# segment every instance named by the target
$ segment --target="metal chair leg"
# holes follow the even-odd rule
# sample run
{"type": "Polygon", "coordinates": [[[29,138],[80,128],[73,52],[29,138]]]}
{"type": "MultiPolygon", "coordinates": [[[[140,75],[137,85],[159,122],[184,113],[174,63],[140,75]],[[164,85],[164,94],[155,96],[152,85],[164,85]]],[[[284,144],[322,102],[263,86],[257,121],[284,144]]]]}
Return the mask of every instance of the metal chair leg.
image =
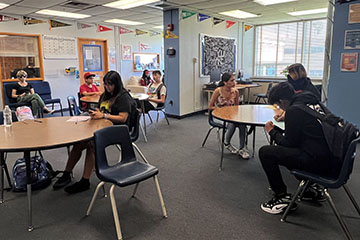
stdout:
{"type": "Polygon", "coordinates": [[[145,163],[149,164],[148,160],[146,158],[142,152],[140,150],[138,146],[134,143],[132,143],[133,146],[139,154],[145,163]]]}
{"type": "Polygon", "coordinates": [[[220,128],[218,128],[217,131],[217,137],[219,148],[220,152],[221,151],[222,143],[220,133],[220,128]]]}
{"type": "Polygon", "coordinates": [[[155,111],[157,112],[157,117],[156,122],[158,122],[159,116],[159,111],[155,111]]]}
{"type": "Polygon", "coordinates": [[[336,208],[334,203],[327,189],[325,188],[324,190],[325,194],[329,201],[329,203],[340,224],[347,237],[347,239],[351,240],[353,239],[348,229],[336,208]]]}
{"type": "Polygon", "coordinates": [[[163,214],[163,217],[166,218],[168,217],[167,214],[166,208],[164,203],[160,187],[158,179],[156,175],[154,176],[154,180],[158,194],[161,205],[162,210],[163,214]]]}
{"type": "Polygon", "coordinates": [[[300,192],[304,186],[305,184],[305,180],[302,180],[299,185],[298,189],[297,190],[293,196],[290,203],[287,207],[281,219],[282,222],[285,222],[288,214],[290,210],[292,205],[293,205],[297,198],[300,192]]]}
{"type": "Polygon", "coordinates": [[[138,182],[135,186],[133,193],[131,197],[134,198],[138,188],[139,184],[138,182]]]}
{"type": "Polygon", "coordinates": [[[139,122],[139,126],[144,138],[145,142],[147,142],[148,141],[143,127],[139,122]]]}
{"type": "Polygon", "coordinates": [[[118,240],[122,240],[122,236],[120,224],[117,208],[116,206],[116,202],[114,194],[114,190],[116,186],[114,185],[112,185],[110,189],[110,197],[112,208],[113,214],[116,230],[118,240]]]}
{"type": "Polygon", "coordinates": [[[147,114],[149,118],[151,123],[153,123],[152,117],[151,116],[149,112],[147,114]]]}
{"type": "Polygon", "coordinates": [[[348,186],[344,184],[343,187],[347,194],[353,204],[359,215],[360,215],[360,209],[355,199],[350,191],[351,190],[347,187],[348,186]]]}
{"type": "Polygon", "coordinates": [[[108,196],[106,192],[105,185],[106,184],[102,185],[103,195],[104,198],[107,198],[108,196]]]}
{"type": "Polygon", "coordinates": [[[164,110],[162,108],[161,112],[162,111],[166,120],[168,125],[170,125],[169,122],[169,121],[166,114],[164,110]]]}
{"type": "Polygon", "coordinates": [[[59,102],[60,106],[61,116],[65,116],[63,114],[63,110],[61,102],[60,104],[59,102]]]}
{"type": "Polygon", "coordinates": [[[308,187],[310,183],[310,182],[311,181],[307,180],[300,194],[299,195],[298,199],[301,200],[301,198],[302,198],[304,193],[308,187]]]}
{"type": "Polygon", "coordinates": [[[103,182],[101,182],[98,184],[94,193],[91,201],[87,211],[86,214],[86,216],[89,216],[92,209],[94,203],[96,199],[96,197],[100,189],[105,183],[106,182],[101,181],[103,182]]]}
{"type": "Polygon", "coordinates": [[[206,136],[204,140],[203,141],[202,146],[203,148],[205,144],[210,133],[214,128],[213,125],[208,131],[206,136]]]}
{"type": "Polygon", "coordinates": [[[9,173],[8,168],[6,163],[4,163],[4,169],[7,179],[10,190],[12,187],[12,185],[9,173]]]}

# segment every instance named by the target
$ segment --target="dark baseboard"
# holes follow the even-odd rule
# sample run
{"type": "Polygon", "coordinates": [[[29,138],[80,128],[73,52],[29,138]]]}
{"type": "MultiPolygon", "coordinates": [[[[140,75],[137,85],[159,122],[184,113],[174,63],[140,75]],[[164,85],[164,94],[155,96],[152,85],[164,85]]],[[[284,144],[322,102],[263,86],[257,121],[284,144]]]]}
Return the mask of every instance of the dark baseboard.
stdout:
{"type": "Polygon", "coordinates": [[[204,110],[202,110],[186,114],[179,116],[180,115],[175,115],[167,113],[166,114],[167,116],[172,118],[181,119],[192,116],[199,114],[203,114],[209,110],[206,109],[204,110]]]}

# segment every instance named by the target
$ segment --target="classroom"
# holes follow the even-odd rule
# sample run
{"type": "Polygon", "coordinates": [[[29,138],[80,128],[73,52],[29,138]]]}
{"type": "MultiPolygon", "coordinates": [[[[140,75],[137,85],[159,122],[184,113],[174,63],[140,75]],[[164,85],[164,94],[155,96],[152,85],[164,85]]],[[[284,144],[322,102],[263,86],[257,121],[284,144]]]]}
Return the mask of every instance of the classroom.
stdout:
{"type": "Polygon", "coordinates": [[[0,0],[0,220],[0,239],[273,239],[360,239],[360,169],[356,155],[359,139],[360,113],[357,109],[359,83],[358,56],[360,49],[360,0],[10,0],[0,0]]]}

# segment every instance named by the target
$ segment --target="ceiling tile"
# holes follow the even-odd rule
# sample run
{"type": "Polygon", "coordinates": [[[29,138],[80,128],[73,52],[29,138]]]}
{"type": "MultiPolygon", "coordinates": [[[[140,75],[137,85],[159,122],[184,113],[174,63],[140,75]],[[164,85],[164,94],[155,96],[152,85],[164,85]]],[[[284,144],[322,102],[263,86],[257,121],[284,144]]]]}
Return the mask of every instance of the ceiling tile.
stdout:
{"type": "Polygon", "coordinates": [[[87,8],[89,9],[82,10],[78,12],[77,13],[93,15],[106,15],[106,13],[114,12],[115,9],[110,8],[101,6],[94,6],[96,7],[87,8]]]}
{"type": "MultiPolygon", "coordinates": [[[[54,6],[60,3],[62,3],[65,1],[63,0],[24,0],[20,2],[15,5],[20,6],[21,6],[37,8],[42,9],[54,6]]],[[[3,0],[0,0],[1,1],[3,0]]]]}
{"type": "Polygon", "coordinates": [[[23,15],[35,12],[39,10],[39,9],[24,7],[12,6],[10,6],[5,8],[1,10],[0,11],[2,13],[6,13],[10,14],[23,15]]]}
{"type": "Polygon", "coordinates": [[[2,3],[9,4],[15,4],[15,3],[20,1],[17,0],[1,0],[2,3]]]}
{"type": "Polygon", "coordinates": [[[86,3],[91,4],[102,5],[108,3],[116,1],[114,0],[75,0],[78,2],[86,3]]]}
{"type": "Polygon", "coordinates": [[[59,11],[70,12],[78,12],[79,10],[80,9],[72,8],[65,7],[59,5],[52,7],[51,7],[47,9],[59,11]]]}

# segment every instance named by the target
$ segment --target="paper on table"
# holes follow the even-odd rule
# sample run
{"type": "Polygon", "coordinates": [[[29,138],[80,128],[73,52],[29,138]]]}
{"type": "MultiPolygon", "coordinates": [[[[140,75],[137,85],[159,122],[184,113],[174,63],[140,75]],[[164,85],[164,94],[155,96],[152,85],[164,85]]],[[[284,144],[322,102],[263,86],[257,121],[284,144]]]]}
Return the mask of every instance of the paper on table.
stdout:
{"type": "Polygon", "coordinates": [[[277,122],[279,121],[272,120],[273,124],[279,128],[283,130],[285,130],[285,122],[283,121],[277,122]]]}
{"type": "Polygon", "coordinates": [[[83,122],[88,120],[92,117],[88,116],[75,116],[71,117],[71,118],[66,121],[68,122],[83,122]]]}

